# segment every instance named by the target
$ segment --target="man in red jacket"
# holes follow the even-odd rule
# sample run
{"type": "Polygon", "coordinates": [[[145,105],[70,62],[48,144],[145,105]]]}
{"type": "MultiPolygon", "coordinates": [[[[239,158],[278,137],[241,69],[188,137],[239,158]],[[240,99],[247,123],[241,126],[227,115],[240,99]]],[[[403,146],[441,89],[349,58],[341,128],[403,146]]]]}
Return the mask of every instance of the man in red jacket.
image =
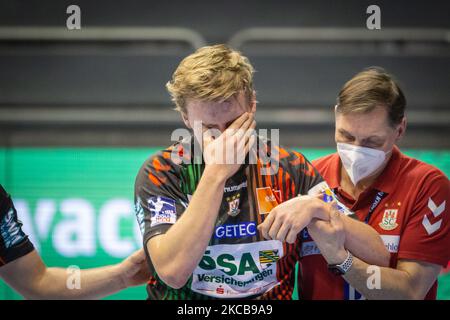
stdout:
{"type": "Polygon", "coordinates": [[[316,231],[331,227],[322,221],[308,227],[308,232],[303,233],[302,248],[310,248],[302,251],[299,273],[299,298],[304,299],[421,299],[436,299],[437,277],[442,267],[446,267],[450,258],[449,208],[450,186],[448,178],[437,168],[404,155],[396,145],[405,133],[406,125],[405,109],[406,100],[400,88],[393,78],[381,68],[369,68],[358,74],[345,84],[339,94],[338,103],[335,108],[336,124],[335,138],[338,152],[317,160],[313,164],[323,177],[342,203],[356,213],[358,219],[367,223],[378,231],[391,254],[390,267],[371,266],[357,258],[353,258],[351,265],[344,274],[336,275],[328,270],[327,263],[333,255],[334,232],[329,231],[330,239],[315,237],[316,231]]]}

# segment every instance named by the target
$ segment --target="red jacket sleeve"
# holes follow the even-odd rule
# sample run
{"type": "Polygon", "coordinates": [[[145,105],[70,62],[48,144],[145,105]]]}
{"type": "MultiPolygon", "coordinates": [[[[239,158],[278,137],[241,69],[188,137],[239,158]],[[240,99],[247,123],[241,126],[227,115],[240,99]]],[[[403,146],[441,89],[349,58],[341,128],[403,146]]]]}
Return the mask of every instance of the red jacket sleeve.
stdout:
{"type": "Polygon", "coordinates": [[[450,201],[450,183],[448,179],[444,174],[437,170],[432,170],[427,176],[417,196],[417,200],[408,219],[400,241],[398,259],[410,259],[423,261],[440,265],[446,267],[450,258],[450,201]]]}

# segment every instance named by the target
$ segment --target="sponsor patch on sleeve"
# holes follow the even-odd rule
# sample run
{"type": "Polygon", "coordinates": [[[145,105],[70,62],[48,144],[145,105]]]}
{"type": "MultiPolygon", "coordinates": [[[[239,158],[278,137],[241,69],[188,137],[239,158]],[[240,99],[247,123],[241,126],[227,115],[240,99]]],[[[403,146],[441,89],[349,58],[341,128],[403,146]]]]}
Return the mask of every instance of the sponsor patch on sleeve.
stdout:
{"type": "Polygon", "coordinates": [[[153,227],[162,224],[174,224],[177,218],[175,200],[170,198],[159,196],[152,196],[148,201],[148,207],[151,214],[151,227],[153,227]]]}
{"type": "Polygon", "coordinates": [[[396,235],[380,235],[380,236],[389,252],[392,253],[397,253],[398,251],[400,240],[400,236],[396,235]]]}
{"type": "Polygon", "coordinates": [[[321,194],[322,194],[322,199],[323,201],[329,203],[333,201],[335,201],[337,205],[339,211],[344,214],[349,216],[353,216],[355,214],[344,205],[339,201],[333,192],[325,181],[323,181],[310,189],[307,194],[310,196],[315,196],[321,194]]]}
{"type": "Polygon", "coordinates": [[[312,255],[317,255],[322,254],[314,241],[305,241],[307,242],[303,242],[301,246],[301,256],[304,257],[312,255]]]}

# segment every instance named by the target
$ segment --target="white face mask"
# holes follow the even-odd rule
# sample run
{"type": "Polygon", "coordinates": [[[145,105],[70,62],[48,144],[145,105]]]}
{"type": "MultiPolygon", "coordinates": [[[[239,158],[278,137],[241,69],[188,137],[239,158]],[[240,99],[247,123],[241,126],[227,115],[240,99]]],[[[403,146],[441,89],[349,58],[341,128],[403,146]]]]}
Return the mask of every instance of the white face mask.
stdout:
{"type": "Polygon", "coordinates": [[[358,182],[374,173],[384,162],[388,153],[380,150],[371,148],[356,146],[349,144],[341,143],[337,143],[337,151],[344,167],[355,187],[358,182]]]}

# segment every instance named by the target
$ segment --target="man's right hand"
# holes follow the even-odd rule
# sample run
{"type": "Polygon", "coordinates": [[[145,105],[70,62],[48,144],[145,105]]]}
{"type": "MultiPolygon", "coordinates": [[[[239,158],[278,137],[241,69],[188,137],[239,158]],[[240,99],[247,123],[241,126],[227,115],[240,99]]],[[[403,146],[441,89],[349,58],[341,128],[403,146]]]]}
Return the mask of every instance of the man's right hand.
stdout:
{"type": "Polygon", "coordinates": [[[246,112],[238,118],[221,134],[217,138],[213,138],[211,130],[204,131],[203,136],[203,154],[206,166],[205,171],[211,171],[214,175],[220,179],[226,180],[235,174],[243,163],[245,157],[256,141],[256,135],[253,133],[256,126],[253,113],[246,112]]]}

